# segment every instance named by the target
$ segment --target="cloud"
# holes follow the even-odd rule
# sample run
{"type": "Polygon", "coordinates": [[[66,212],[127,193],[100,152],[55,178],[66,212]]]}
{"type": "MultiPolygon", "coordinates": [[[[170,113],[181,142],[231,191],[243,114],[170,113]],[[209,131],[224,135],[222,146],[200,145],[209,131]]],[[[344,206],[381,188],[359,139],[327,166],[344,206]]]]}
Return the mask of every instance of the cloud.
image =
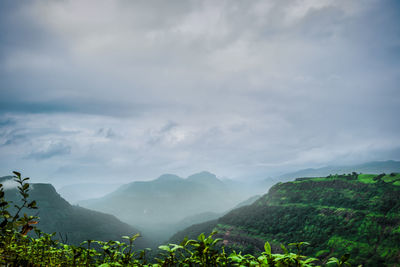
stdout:
{"type": "Polygon", "coordinates": [[[53,144],[49,144],[47,148],[34,152],[30,153],[27,157],[32,159],[41,160],[49,159],[56,156],[61,156],[70,154],[71,150],[71,147],[61,143],[55,143],[53,144]]]}
{"type": "Polygon", "coordinates": [[[43,1],[0,3],[0,155],[0,169],[4,172],[22,167],[32,173],[49,180],[59,177],[58,183],[68,183],[70,179],[133,179],[154,178],[165,172],[185,175],[205,169],[224,176],[245,177],[278,173],[293,168],[311,167],[341,161],[347,162],[398,157],[396,148],[400,147],[399,126],[396,116],[400,102],[398,86],[400,66],[400,43],[399,10],[397,1],[254,1],[250,2],[236,1],[167,1],[43,1]]]}
{"type": "Polygon", "coordinates": [[[7,190],[16,189],[18,185],[16,182],[11,179],[9,180],[7,180],[2,183],[4,190],[7,190]]]}

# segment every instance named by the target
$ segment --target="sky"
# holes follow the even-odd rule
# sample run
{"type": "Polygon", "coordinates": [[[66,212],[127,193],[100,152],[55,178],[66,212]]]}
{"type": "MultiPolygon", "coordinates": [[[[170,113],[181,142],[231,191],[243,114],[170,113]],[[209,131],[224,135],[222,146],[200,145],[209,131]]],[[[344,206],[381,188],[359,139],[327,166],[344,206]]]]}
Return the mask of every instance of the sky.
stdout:
{"type": "Polygon", "coordinates": [[[8,175],[15,169],[37,181],[45,181],[60,185],[84,182],[123,182],[153,179],[164,173],[173,173],[183,176],[205,170],[215,173],[219,177],[248,180],[265,178],[303,168],[358,163],[377,160],[400,160],[400,88],[400,2],[393,0],[336,0],[204,1],[184,0],[158,1],[94,0],[22,1],[6,0],[0,2],[0,175],[8,175]]]}

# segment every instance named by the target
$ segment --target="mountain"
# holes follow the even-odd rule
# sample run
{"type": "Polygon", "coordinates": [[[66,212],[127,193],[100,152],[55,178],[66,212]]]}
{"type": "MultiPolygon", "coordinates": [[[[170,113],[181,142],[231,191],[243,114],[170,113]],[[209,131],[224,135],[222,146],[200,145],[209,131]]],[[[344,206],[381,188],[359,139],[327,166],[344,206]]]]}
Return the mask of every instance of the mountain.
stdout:
{"type": "MultiPolygon", "coordinates": [[[[44,232],[49,233],[56,233],[56,238],[72,244],[78,244],[89,239],[106,241],[111,240],[121,240],[121,236],[137,234],[140,231],[127,224],[122,222],[115,217],[111,215],[69,204],[66,200],[62,198],[51,184],[37,183],[30,184],[29,200],[36,200],[38,209],[31,212],[26,212],[30,215],[37,215],[39,218],[38,228],[44,232]]],[[[0,177],[0,181],[5,187],[5,199],[16,203],[20,201],[20,197],[16,189],[16,185],[11,176],[0,177]]],[[[135,244],[137,247],[142,248],[147,246],[145,238],[139,238],[135,244]]]]}
{"type": "Polygon", "coordinates": [[[200,172],[184,179],[176,175],[170,174],[165,174],[154,180],[150,181],[137,181],[122,186],[117,190],[101,198],[79,202],[82,206],[104,212],[113,214],[122,220],[138,227],[142,230],[150,235],[154,235],[154,239],[166,239],[176,231],[178,223],[188,217],[197,215],[203,213],[221,213],[232,208],[238,203],[249,196],[246,194],[241,194],[231,190],[225,183],[218,179],[215,175],[208,172],[200,172]]]}
{"type": "Polygon", "coordinates": [[[345,253],[351,253],[351,262],[368,266],[399,266],[400,259],[400,174],[392,174],[385,175],[367,174],[333,175],[325,177],[311,178],[300,178],[290,182],[276,184],[263,196],[251,205],[242,207],[234,210],[216,220],[194,225],[176,234],[169,241],[176,242],[186,236],[193,238],[203,232],[208,234],[214,229],[219,232],[218,237],[224,239],[223,243],[232,249],[240,250],[244,253],[262,251],[264,242],[269,241],[275,251],[279,251],[280,243],[284,243],[305,241],[311,244],[303,250],[305,254],[319,257],[323,261],[333,256],[339,257],[345,253]]]}
{"type": "Polygon", "coordinates": [[[244,198],[244,196],[237,196],[227,189],[224,183],[218,179],[215,175],[208,172],[203,172],[189,176],[187,179],[171,174],[165,174],[154,180],[150,181],[139,181],[124,185],[112,193],[98,199],[89,200],[78,202],[83,206],[97,210],[113,214],[126,221],[135,225],[144,225],[151,224],[155,222],[174,223],[183,219],[189,216],[205,212],[222,212],[234,206],[244,198]]]}
{"type": "Polygon", "coordinates": [[[116,190],[116,189],[122,185],[118,183],[109,184],[91,183],[82,183],[76,184],[67,185],[57,189],[58,193],[69,202],[74,204],[82,200],[97,198],[101,197],[116,190]]]}
{"type": "Polygon", "coordinates": [[[370,173],[374,174],[387,173],[393,173],[391,172],[400,173],[400,161],[387,160],[389,161],[378,161],[363,163],[364,164],[341,166],[328,166],[321,168],[314,169],[312,168],[305,169],[290,173],[284,174],[278,177],[282,180],[286,180],[302,177],[321,177],[326,176],[332,174],[345,174],[354,172],[363,173],[370,173]]]}

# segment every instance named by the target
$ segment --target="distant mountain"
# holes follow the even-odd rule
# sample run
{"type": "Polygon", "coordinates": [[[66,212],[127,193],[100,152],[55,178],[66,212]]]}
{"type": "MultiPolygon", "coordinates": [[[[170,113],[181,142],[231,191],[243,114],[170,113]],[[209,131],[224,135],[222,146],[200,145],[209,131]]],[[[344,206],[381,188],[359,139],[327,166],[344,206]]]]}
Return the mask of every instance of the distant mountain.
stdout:
{"type": "MultiPolygon", "coordinates": [[[[64,240],[67,238],[67,243],[78,244],[89,239],[106,241],[111,240],[121,240],[122,235],[132,235],[140,231],[127,224],[122,222],[112,215],[107,214],[72,205],[70,204],[57,193],[55,189],[51,184],[37,183],[32,183],[30,193],[29,199],[37,202],[38,209],[28,213],[39,216],[39,221],[38,228],[44,232],[49,233],[57,233],[56,238],[61,240],[61,235],[64,240]]],[[[0,183],[5,184],[5,199],[9,201],[19,202],[20,197],[16,189],[16,184],[10,175],[5,177],[0,177],[0,183]]],[[[146,240],[142,237],[137,240],[136,245],[141,248],[147,246],[146,240]]]]}
{"type": "Polygon", "coordinates": [[[101,197],[116,190],[116,189],[122,185],[119,183],[108,184],[92,183],[82,183],[78,184],[73,184],[64,186],[58,189],[57,190],[61,196],[71,203],[75,204],[76,203],[82,200],[97,198],[101,197]]]}
{"type": "Polygon", "coordinates": [[[136,226],[150,234],[160,233],[153,238],[167,238],[177,230],[176,226],[183,220],[188,217],[206,213],[211,214],[215,213],[219,214],[234,207],[238,203],[249,196],[233,190],[213,174],[208,172],[202,172],[190,176],[185,179],[172,174],[165,174],[154,180],[150,181],[139,181],[130,183],[122,186],[117,190],[101,198],[78,202],[83,206],[104,212],[113,214],[124,221],[136,226]]]}
{"type": "Polygon", "coordinates": [[[214,229],[220,233],[216,236],[223,239],[223,243],[230,249],[240,250],[243,254],[263,251],[265,240],[270,242],[274,252],[280,252],[280,243],[298,242],[303,241],[311,243],[303,249],[305,255],[317,256],[322,262],[333,256],[338,257],[346,253],[351,253],[350,263],[355,264],[361,264],[365,266],[399,266],[400,262],[400,204],[400,174],[389,174],[385,175],[369,174],[351,175],[332,175],[327,177],[307,178],[299,178],[294,181],[276,184],[263,196],[257,200],[254,204],[235,209],[216,220],[193,225],[184,230],[177,233],[171,238],[169,242],[177,242],[186,236],[194,238],[204,231],[207,235],[214,229]]]}
{"type": "Polygon", "coordinates": [[[190,176],[186,179],[170,174],[165,174],[154,180],[150,181],[139,181],[124,185],[114,192],[98,199],[89,200],[78,202],[83,206],[97,210],[113,214],[127,222],[137,225],[145,225],[162,222],[165,223],[175,223],[189,216],[205,212],[213,212],[220,213],[234,206],[245,197],[239,196],[230,191],[223,182],[218,179],[215,175],[208,172],[202,172],[190,176]]]}
{"type": "Polygon", "coordinates": [[[376,174],[385,173],[400,172],[400,161],[387,160],[389,161],[377,161],[354,165],[340,166],[327,166],[322,168],[312,169],[314,168],[305,169],[294,172],[289,173],[279,176],[280,179],[285,180],[303,177],[319,177],[326,176],[332,174],[345,174],[354,172],[363,173],[367,173],[376,174]]]}

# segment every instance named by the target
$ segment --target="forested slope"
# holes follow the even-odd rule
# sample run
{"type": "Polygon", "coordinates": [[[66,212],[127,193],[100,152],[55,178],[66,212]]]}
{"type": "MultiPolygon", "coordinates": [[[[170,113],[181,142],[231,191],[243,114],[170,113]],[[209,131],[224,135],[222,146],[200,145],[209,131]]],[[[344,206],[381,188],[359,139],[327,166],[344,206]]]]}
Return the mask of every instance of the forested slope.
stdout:
{"type": "MultiPolygon", "coordinates": [[[[56,233],[55,238],[61,241],[72,244],[79,244],[84,241],[91,239],[101,240],[105,241],[112,240],[121,240],[122,235],[130,235],[140,232],[136,229],[128,224],[122,222],[112,215],[72,205],[62,198],[51,184],[37,183],[31,184],[30,199],[35,200],[39,209],[32,211],[27,211],[28,215],[37,215],[39,219],[38,227],[43,231],[47,233],[56,233]]],[[[20,203],[20,197],[16,187],[5,189],[5,198],[9,201],[16,203],[20,203]]],[[[147,241],[142,237],[137,240],[136,244],[139,248],[148,246],[147,241]]],[[[0,177],[0,183],[12,184],[11,177],[0,177]]]]}
{"type": "MultiPolygon", "coordinates": [[[[270,189],[268,193],[253,204],[233,210],[215,222],[194,226],[188,229],[191,235],[196,235],[200,231],[216,228],[224,240],[224,244],[245,252],[252,252],[261,251],[264,241],[270,241],[274,249],[279,250],[279,243],[305,241],[311,244],[303,251],[309,255],[316,255],[321,259],[326,259],[332,256],[340,256],[347,252],[351,254],[353,262],[362,263],[367,266],[374,266],[396,264],[400,263],[400,174],[381,175],[355,174],[348,175],[338,175],[321,178],[301,178],[291,182],[277,184],[270,189]]],[[[173,238],[189,235],[188,231],[182,231],[173,238]]]]}

